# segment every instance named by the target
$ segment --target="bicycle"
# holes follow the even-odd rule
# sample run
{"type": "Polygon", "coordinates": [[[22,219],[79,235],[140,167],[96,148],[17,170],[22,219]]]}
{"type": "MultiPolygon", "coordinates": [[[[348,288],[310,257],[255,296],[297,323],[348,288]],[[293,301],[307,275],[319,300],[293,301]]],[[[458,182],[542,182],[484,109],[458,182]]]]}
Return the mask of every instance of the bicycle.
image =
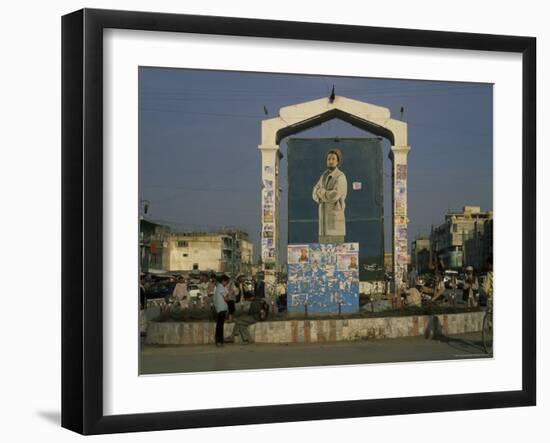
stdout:
{"type": "Polygon", "coordinates": [[[482,332],[482,344],[484,352],[488,354],[492,353],[493,347],[493,304],[492,297],[487,299],[487,308],[483,319],[482,332]]]}

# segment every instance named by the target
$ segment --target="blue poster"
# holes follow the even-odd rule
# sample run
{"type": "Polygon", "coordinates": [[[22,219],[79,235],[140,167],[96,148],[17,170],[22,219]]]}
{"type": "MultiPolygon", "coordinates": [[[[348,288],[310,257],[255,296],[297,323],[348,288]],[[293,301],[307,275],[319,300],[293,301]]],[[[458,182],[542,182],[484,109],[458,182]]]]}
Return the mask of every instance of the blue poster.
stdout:
{"type": "Polygon", "coordinates": [[[288,149],[288,244],[300,244],[353,242],[359,244],[359,272],[361,281],[375,281],[384,279],[383,261],[384,257],[384,226],[382,141],[378,138],[292,138],[287,141],[288,149]]]}
{"type": "Polygon", "coordinates": [[[290,313],[305,313],[307,307],[307,313],[357,313],[359,309],[359,243],[322,244],[316,243],[314,244],[296,244],[288,245],[288,275],[287,308],[290,313]]]}

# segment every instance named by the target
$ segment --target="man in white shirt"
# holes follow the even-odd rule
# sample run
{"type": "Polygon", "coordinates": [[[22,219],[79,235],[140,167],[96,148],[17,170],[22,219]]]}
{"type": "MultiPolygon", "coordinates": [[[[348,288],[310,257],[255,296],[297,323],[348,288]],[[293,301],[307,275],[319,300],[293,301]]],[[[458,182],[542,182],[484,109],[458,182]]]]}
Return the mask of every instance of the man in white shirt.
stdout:
{"type": "Polygon", "coordinates": [[[464,286],[463,287],[463,298],[466,303],[468,308],[471,306],[476,307],[477,305],[476,294],[479,289],[479,285],[478,280],[476,275],[475,277],[474,271],[472,266],[467,266],[466,269],[464,286]]]}
{"type": "Polygon", "coordinates": [[[209,307],[208,298],[208,287],[209,285],[208,278],[205,274],[201,274],[200,279],[200,281],[198,285],[198,288],[200,292],[200,298],[202,307],[209,307]]]}
{"type": "Polygon", "coordinates": [[[223,347],[224,341],[224,327],[225,319],[228,309],[227,301],[226,300],[228,292],[227,287],[230,280],[227,275],[222,275],[216,286],[213,298],[213,304],[216,311],[216,320],[215,341],[217,347],[223,347]]]}
{"type": "Polygon", "coordinates": [[[187,288],[187,283],[184,277],[180,276],[172,294],[172,297],[174,301],[174,306],[183,309],[187,309],[189,306],[189,301],[190,297],[187,288]]]}

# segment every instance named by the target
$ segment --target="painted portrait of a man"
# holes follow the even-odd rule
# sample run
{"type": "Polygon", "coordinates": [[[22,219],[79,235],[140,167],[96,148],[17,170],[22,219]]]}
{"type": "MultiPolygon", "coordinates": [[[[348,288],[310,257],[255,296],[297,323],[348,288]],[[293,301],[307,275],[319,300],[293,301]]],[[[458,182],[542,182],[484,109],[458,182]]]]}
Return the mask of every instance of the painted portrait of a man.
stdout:
{"type": "Polygon", "coordinates": [[[347,192],[347,181],[346,176],[340,169],[342,162],[342,154],[339,149],[335,148],[329,150],[326,154],[326,161],[327,169],[323,172],[315,186],[313,187],[312,196],[313,200],[318,204],[318,213],[319,217],[318,232],[320,243],[339,243],[345,241],[346,229],[345,212],[347,192]]]}

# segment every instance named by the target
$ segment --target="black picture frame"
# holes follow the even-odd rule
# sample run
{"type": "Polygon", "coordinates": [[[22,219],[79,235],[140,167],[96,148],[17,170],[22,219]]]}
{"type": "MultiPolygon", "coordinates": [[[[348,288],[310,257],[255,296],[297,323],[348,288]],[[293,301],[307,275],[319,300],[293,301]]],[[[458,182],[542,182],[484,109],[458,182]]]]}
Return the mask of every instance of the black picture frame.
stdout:
{"type": "Polygon", "coordinates": [[[84,9],[62,17],[62,426],[82,434],[98,434],[326,419],[526,406],[536,405],[536,83],[536,38],[525,37],[402,29],[223,17],[84,9]],[[522,187],[523,202],[522,213],[523,230],[522,237],[522,390],[493,392],[299,404],[290,404],[106,416],[103,412],[102,268],[103,264],[103,166],[103,30],[108,28],[309,40],[434,48],[447,48],[522,53],[523,82],[522,87],[522,187]]]}

